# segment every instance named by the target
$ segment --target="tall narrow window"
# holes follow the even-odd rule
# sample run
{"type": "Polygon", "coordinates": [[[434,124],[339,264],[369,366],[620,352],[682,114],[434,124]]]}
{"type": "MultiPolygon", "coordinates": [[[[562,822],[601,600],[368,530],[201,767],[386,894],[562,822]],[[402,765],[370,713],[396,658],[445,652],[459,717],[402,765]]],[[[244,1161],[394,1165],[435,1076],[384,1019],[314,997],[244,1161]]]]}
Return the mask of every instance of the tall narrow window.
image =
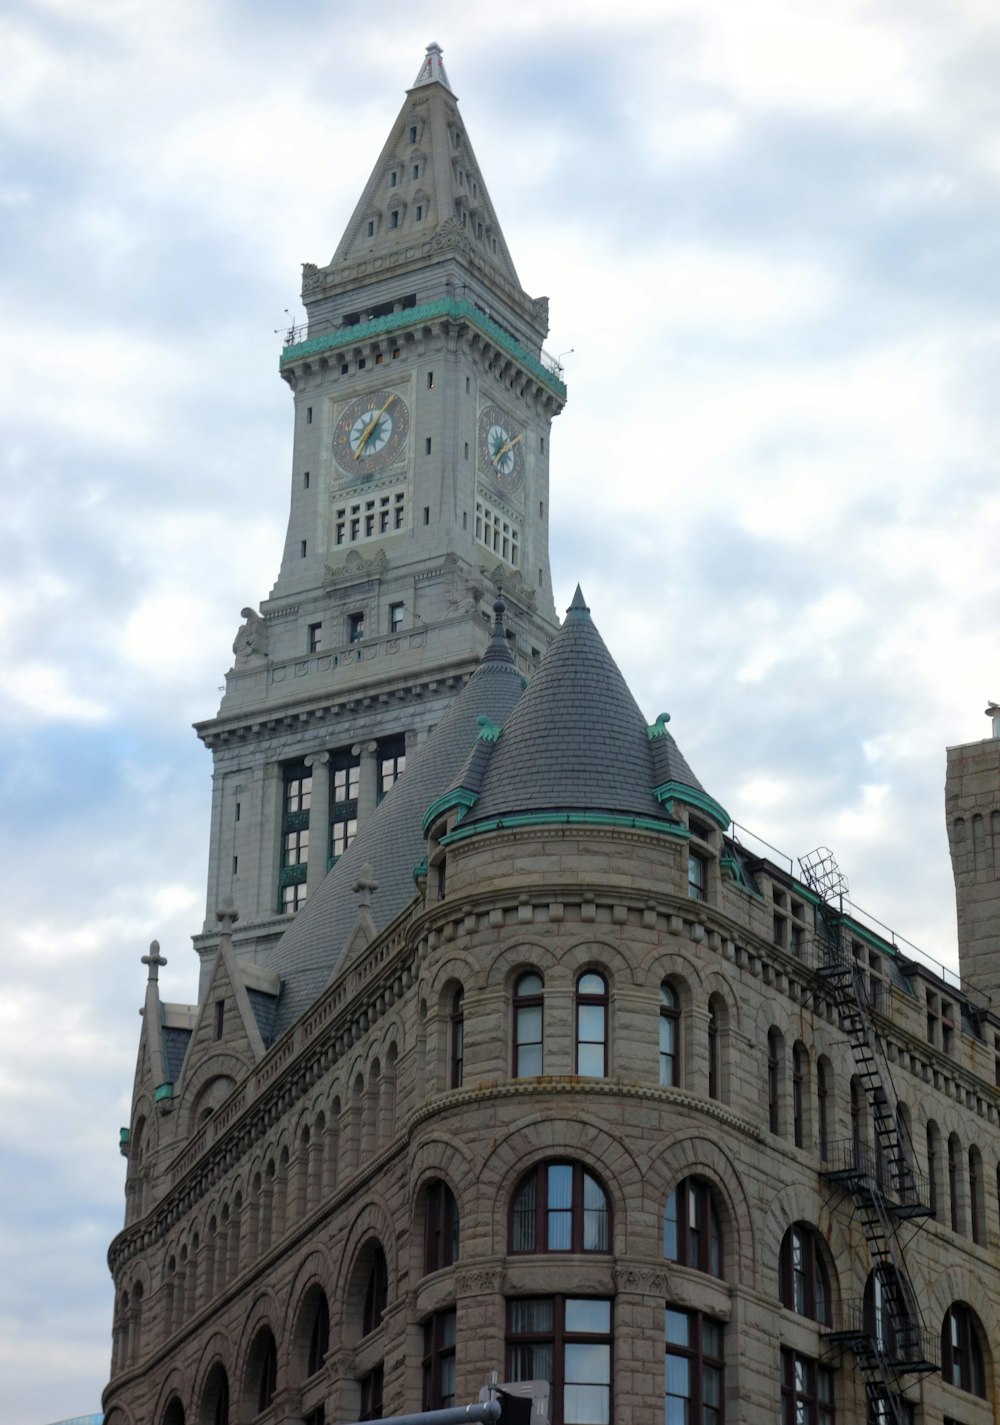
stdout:
{"type": "Polygon", "coordinates": [[[721,1098],[721,1081],[719,1017],[716,1007],[710,1002],[707,1035],[708,1059],[708,1092],[710,1098],[717,1100],[721,1098]]]}
{"type": "Polygon", "coordinates": [[[806,1051],[801,1043],[797,1042],[793,1045],[792,1056],[793,1120],[794,1144],[801,1149],[805,1142],[805,1080],[806,1074],[805,1061],[806,1051]]]}
{"type": "Polygon", "coordinates": [[[768,1031],[767,1042],[767,1093],[769,1128],[771,1132],[776,1134],[781,1131],[781,1075],[783,1054],[781,1037],[778,1031],[772,1028],[768,1031]]]}
{"type": "Polygon", "coordinates": [[[319,1371],[324,1363],[329,1346],[330,1324],[328,1301],[324,1293],[320,1292],[316,1301],[310,1332],[307,1360],[307,1377],[310,1377],[319,1371]]]}
{"type": "Polygon", "coordinates": [[[365,1421],[383,1418],[384,1367],[379,1365],[360,1379],[360,1402],[359,1421],[365,1421]]]}
{"type": "Polygon", "coordinates": [[[428,1183],[425,1200],[426,1214],[424,1271],[430,1273],[451,1265],[458,1259],[459,1237],[459,1214],[454,1196],[447,1184],[438,1178],[428,1183]]]}
{"type": "Polygon", "coordinates": [[[436,1313],[424,1323],[423,1331],[424,1343],[422,1366],[423,1383],[422,1398],[424,1411],[451,1408],[455,1403],[456,1309],[452,1308],[436,1313]]]}
{"type": "Polygon", "coordinates": [[[961,1220],[959,1196],[959,1163],[960,1147],[957,1135],[951,1134],[948,1141],[948,1175],[950,1226],[952,1231],[957,1232],[961,1231],[961,1220]]]}
{"type": "Polygon", "coordinates": [[[510,1249],[512,1253],[579,1252],[606,1252],[610,1250],[610,1211],[607,1197],[600,1183],[580,1164],[560,1162],[538,1165],[523,1178],[512,1200],[510,1219],[510,1249]]]}
{"type": "Polygon", "coordinates": [[[330,865],[335,863],[351,843],[357,830],[358,801],[360,786],[360,755],[346,750],[332,754],[330,760],[330,830],[328,860],[330,865]]]}
{"type": "Polygon", "coordinates": [[[282,827],[282,862],[279,878],[279,909],[286,911],[297,911],[306,899],[306,883],[309,848],[309,834],[312,774],[303,762],[286,767],[284,773],[282,827]]]}
{"type": "Polygon", "coordinates": [[[607,983],[601,975],[594,972],[587,972],[579,977],[576,988],[576,1011],[577,1025],[576,1048],[576,1071],[580,1076],[605,1077],[608,1071],[607,1052],[607,1014],[608,1004],[607,983]]]}
{"type": "Polygon", "coordinates": [[[979,1245],[985,1240],[983,1211],[982,1180],[982,1160],[976,1147],[970,1147],[968,1154],[969,1190],[969,1211],[972,1240],[979,1245]]]}
{"type": "Polygon", "coordinates": [[[926,1141],[928,1184],[929,1204],[932,1215],[937,1215],[939,1204],[938,1184],[939,1166],[939,1132],[935,1123],[928,1123],[926,1133],[926,1141]]]}
{"type": "Polygon", "coordinates": [[[272,1402],[277,1387],[277,1354],[275,1338],[269,1329],[265,1329],[255,1346],[252,1354],[256,1359],[257,1386],[256,1391],[256,1410],[258,1414],[268,1409],[272,1402]]]}
{"type": "Polygon", "coordinates": [[[864,1139],[862,1093],[861,1087],[857,1077],[852,1077],[850,1084],[851,1142],[854,1167],[862,1167],[864,1159],[864,1139]]]}
{"type": "Polygon", "coordinates": [[[367,1280],[362,1313],[362,1334],[366,1335],[377,1328],[380,1323],[387,1304],[387,1291],[388,1283],[386,1259],[381,1247],[375,1247],[367,1280]]]}
{"type": "Polygon", "coordinates": [[[462,1087],[464,1072],[464,990],[460,988],[455,993],[452,1004],[450,1031],[450,1062],[449,1085],[452,1089],[462,1087]]]}
{"type": "Polygon", "coordinates": [[[677,992],[668,981],[662,981],[660,989],[659,1048],[659,1083],[664,1086],[677,1086],[680,1082],[679,1038],[680,1034],[680,1014],[677,992]]]}
{"type": "Polygon", "coordinates": [[[835,1419],[834,1402],[834,1371],[828,1367],[819,1364],[813,1359],[782,1347],[781,1354],[781,1425],[833,1425],[835,1419]]]}
{"type": "Polygon", "coordinates": [[[673,1189],[668,1198],[664,1216],[664,1259],[719,1277],[722,1275],[722,1236],[711,1186],[707,1180],[693,1176],[685,1179],[673,1189]]]}
{"type": "Polygon", "coordinates": [[[986,1399],[986,1376],[979,1330],[969,1307],[959,1302],[951,1306],[944,1318],[941,1336],[942,1377],[949,1384],[986,1399]]]}
{"type": "Polygon", "coordinates": [[[543,1072],[543,982],[541,976],[534,972],[528,972],[520,977],[516,984],[514,1002],[514,1033],[513,1068],[515,1077],[537,1076],[543,1072]]]}
{"type": "Polygon", "coordinates": [[[720,1425],[723,1418],[723,1329],[721,1324],[700,1313],[667,1307],[665,1311],[665,1425],[720,1425]]]}
{"type": "Polygon", "coordinates": [[[405,736],[400,735],[395,737],[382,739],[377,746],[379,773],[378,800],[383,798],[405,769],[406,765],[405,736]]]}
{"type": "Polygon", "coordinates": [[[351,644],[359,643],[364,639],[365,627],[365,616],[363,611],[358,611],[348,615],[348,639],[351,644]]]}
{"type": "Polygon", "coordinates": [[[512,1381],[547,1380],[550,1386],[550,1425],[607,1425],[611,1417],[611,1300],[562,1296],[507,1300],[507,1379],[512,1381]]]}
{"type": "Polygon", "coordinates": [[[391,604],[389,609],[390,615],[390,633],[397,634],[403,631],[405,611],[405,606],[403,602],[396,602],[391,604]]]}
{"type": "Polygon", "coordinates": [[[822,1255],[818,1233],[810,1225],[799,1222],[788,1229],[782,1241],[779,1258],[779,1293],[782,1304],[790,1310],[826,1325],[830,1325],[830,1289],[829,1278],[822,1255]]]}
{"type": "Polygon", "coordinates": [[[688,860],[688,893],[690,898],[702,901],[706,900],[707,864],[705,858],[694,852],[690,852],[688,860]]]}
{"type": "Polygon", "coordinates": [[[829,1078],[826,1060],[821,1058],[817,1063],[817,1108],[819,1147],[820,1156],[824,1161],[828,1159],[829,1141],[829,1078]]]}

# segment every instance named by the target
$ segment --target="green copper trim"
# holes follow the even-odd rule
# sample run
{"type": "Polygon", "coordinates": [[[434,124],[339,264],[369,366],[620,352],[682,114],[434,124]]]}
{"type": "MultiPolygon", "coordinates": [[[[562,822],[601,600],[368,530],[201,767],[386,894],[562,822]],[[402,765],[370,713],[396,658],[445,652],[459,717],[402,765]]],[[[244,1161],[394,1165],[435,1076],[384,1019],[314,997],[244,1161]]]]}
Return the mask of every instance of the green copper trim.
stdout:
{"type": "Polygon", "coordinates": [[[668,735],[666,725],[670,720],[670,714],[666,712],[659,714],[654,723],[647,726],[647,737],[651,741],[668,735]]]}
{"type": "Polygon", "coordinates": [[[354,345],[360,340],[406,328],[416,323],[444,317],[466,320],[513,357],[562,400],[566,399],[566,384],[549,372],[539,359],[469,300],[445,299],[414,307],[366,322],[332,331],[285,348],[280,359],[280,369],[323,351],[354,345]]]}
{"type": "Polygon", "coordinates": [[[653,795],[665,806],[668,813],[672,813],[672,803],[675,799],[701,810],[715,822],[724,833],[730,825],[729,815],[721,805],[704,792],[671,780],[654,789],[653,795]]]}
{"type": "Polygon", "coordinates": [[[426,857],[413,868],[412,874],[414,882],[417,883],[422,879],[426,879],[428,872],[428,865],[426,857]]]}
{"type": "Polygon", "coordinates": [[[440,844],[445,847],[474,836],[498,830],[537,826],[583,825],[651,831],[685,841],[690,840],[690,831],[680,823],[667,823],[644,817],[592,812],[554,812],[526,813],[496,818],[480,824],[458,828],[442,838],[440,844]]]}
{"type": "Polygon", "coordinates": [[[154,1094],[154,1102],[160,1102],[173,1099],[173,1083],[164,1083],[156,1088],[154,1094]]]}
{"type": "Polygon", "coordinates": [[[722,854],[719,859],[720,870],[725,875],[739,888],[762,901],[764,900],[762,893],[754,887],[745,874],[738,858],[731,854],[722,854]]]}
{"type": "Polygon", "coordinates": [[[464,788],[458,788],[447,792],[433,802],[426,811],[422,823],[422,833],[426,835],[431,824],[439,817],[449,810],[458,807],[462,809],[462,814],[473,807],[478,799],[478,794],[471,792],[464,788]]]}
{"type": "Polygon", "coordinates": [[[477,725],[481,728],[477,739],[490,743],[497,743],[502,731],[502,726],[492,722],[486,715],[480,715],[477,719],[477,725]]]}
{"type": "Polygon", "coordinates": [[[130,1130],[126,1127],[122,1127],[120,1130],[120,1146],[125,1147],[129,1144],[130,1138],[130,1130]]]}

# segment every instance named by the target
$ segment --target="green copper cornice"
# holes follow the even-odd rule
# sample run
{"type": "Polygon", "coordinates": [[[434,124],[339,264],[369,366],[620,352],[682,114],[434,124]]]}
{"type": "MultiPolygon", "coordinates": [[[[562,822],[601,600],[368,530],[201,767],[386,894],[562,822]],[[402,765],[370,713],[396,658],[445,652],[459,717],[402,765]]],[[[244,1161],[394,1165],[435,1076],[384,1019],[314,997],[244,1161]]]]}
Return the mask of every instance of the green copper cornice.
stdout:
{"type": "Polygon", "coordinates": [[[457,788],[447,792],[433,802],[426,811],[422,823],[422,833],[426,835],[430,826],[442,815],[456,807],[461,809],[460,821],[466,810],[473,808],[479,795],[464,788],[457,788]]]}
{"type": "Polygon", "coordinates": [[[157,1087],[154,1092],[154,1101],[157,1103],[173,1099],[173,1083],[164,1083],[157,1087]]]}
{"type": "Polygon", "coordinates": [[[669,781],[654,789],[653,795],[672,814],[674,799],[678,800],[701,811],[713,821],[722,831],[726,831],[730,824],[730,818],[725,809],[705,792],[675,781],[669,781]]]}
{"type": "Polygon", "coordinates": [[[547,826],[577,825],[649,831],[686,841],[691,837],[688,829],[679,823],[669,823],[646,817],[594,812],[553,812],[527,813],[499,817],[479,824],[457,828],[441,839],[440,845],[446,847],[474,836],[500,830],[547,826]]]}
{"type": "Polygon", "coordinates": [[[444,318],[466,321],[523,365],[537,379],[562,400],[566,400],[566,385],[547,369],[537,357],[469,300],[443,299],[348,327],[339,328],[285,348],[280,359],[280,369],[321,352],[354,345],[363,340],[409,327],[415,323],[444,318]]]}

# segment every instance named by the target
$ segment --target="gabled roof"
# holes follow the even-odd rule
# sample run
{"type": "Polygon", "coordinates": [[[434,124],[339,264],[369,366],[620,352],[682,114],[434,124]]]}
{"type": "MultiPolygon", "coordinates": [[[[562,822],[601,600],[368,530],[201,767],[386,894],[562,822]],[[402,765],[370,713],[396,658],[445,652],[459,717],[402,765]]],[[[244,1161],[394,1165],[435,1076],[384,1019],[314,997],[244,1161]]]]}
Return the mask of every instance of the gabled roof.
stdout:
{"type": "Polygon", "coordinates": [[[444,230],[463,230],[486,265],[520,286],[500,225],[444,69],[439,45],[430,45],[414,86],[410,89],[331,262],[331,266],[353,261],[405,253],[417,241],[428,243],[444,230]]]}
{"type": "Polygon", "coordinates": [[[494,724],[504,724],[522,694],[523,684],[509,649],[500,615],[482,662],[425,743],[410,757],[405,771],[277,943],[267,952],[266,967],[281,974],[282,986],[274,1029],[275,1037],[287,1030],[318,996],[336,970],[356,922],[358,903],[353,887],[366,863],[378,888],[371,898],[370,912],[376,931],[381,932],[415,898],[414,868],[424,860],[426,847],[422,825],[424,813],[452,784],[481,730],[480,717],[494,724]]]}

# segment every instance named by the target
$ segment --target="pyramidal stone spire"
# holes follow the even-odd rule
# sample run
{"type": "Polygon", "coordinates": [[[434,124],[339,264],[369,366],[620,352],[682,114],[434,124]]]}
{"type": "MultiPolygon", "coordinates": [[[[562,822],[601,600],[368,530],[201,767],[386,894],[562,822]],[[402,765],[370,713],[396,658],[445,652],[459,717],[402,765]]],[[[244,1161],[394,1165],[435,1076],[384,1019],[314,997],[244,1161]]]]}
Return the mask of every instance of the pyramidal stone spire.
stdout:
{"type": "Polygon", "coordinates": [[[404,102],[332,260],[331,266],[364,261],[386,269],[415,247],[450,234],[463,235],[484,265],[521,287],[495,211],[444,68],[440,46],[431,43],[416,79],[404,102]]]}
{"type": "Polygon", "coordinates": [[[427,48],[425,58],[414,82],[413,89],[432,83],[440,83],[450,90],[451,86],[444,67],[441,47],[436,43],[432,42],[427,48]]]}

